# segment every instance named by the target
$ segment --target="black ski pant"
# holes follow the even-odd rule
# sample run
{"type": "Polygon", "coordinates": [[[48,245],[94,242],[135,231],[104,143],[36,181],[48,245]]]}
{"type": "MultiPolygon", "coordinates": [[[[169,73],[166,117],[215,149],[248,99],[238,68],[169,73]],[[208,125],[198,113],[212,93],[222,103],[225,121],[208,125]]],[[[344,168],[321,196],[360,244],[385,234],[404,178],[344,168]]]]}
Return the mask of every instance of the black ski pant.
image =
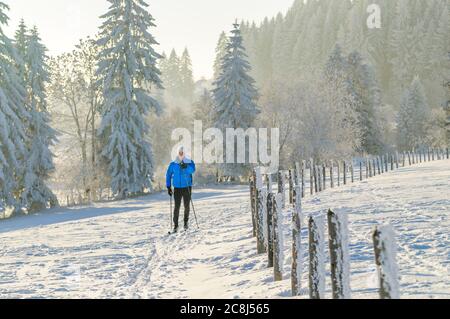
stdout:
{"type": "Polygon", "coordinates": [[[184,205],[184,225],[187,226],[189,222],[189,221],[191,198],[192,187],[188,187],[190,188],[175,188],[174,193],[175,202],[174,221],[175,229],[178,229],[179,225],[179,218],[182,201],[183,201],[184,205]]]}

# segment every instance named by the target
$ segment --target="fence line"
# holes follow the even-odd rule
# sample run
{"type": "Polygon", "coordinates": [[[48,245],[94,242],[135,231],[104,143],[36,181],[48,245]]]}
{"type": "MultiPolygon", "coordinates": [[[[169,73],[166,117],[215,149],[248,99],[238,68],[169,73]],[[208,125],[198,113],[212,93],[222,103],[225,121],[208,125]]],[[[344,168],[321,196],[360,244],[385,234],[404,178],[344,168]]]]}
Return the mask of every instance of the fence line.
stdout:
{"type": "MultiPolygon", "coordinates": [[[[398,152],[349,161],[330,161],[319,164],[312,159],[295,163],[294,169],[277,172],[278,192],[274,194],[272,188],[272,175],[266,175],[267,187],[262,187],[262,176],[259,168],[254,169],[250,183],[251,210],[253,230],[253,235],[257,240],[257,250],[259,254],[268,254],[268,267],[273,269],[275,281],[283,281],[283,225],[282,221],[283,211],[286,207],[286,177],[288,177],[289,202],[292,206],[292,253],[291,284],[292,296],[301,295],[301,284],[303,265],[301,246],[302,214],[302,200],[305,196],[307,187],[309,187],[311,195],[327,190],[329,184],[331,189],[356,182],[355,176],[359,176],[359,181],[367,180],[400,168],[430,161],[449,159],[449,148],[404,152],[398,152]],[[309,176],[305,173],[309,170],[309,176]]],[[[325,241],[325,228],[324,217],[328,217],[328,243],[330,256],[331,270],[332,295],[334,299],[346,299],[351,298],[349,277],[348,234],[346,216],[334,212],[330,209],[325,216],[317,215],[308,217],[309,245],[309,289],[310,299],[325,299],[325,257],[324,253],[325,241]]],[[[381,226],[376,228],[372,234],[376,264],[379,276],[379,294],[381,299],[395,299],[400,297],[395,252],[395,236],[390,226],[381,226]]]]}

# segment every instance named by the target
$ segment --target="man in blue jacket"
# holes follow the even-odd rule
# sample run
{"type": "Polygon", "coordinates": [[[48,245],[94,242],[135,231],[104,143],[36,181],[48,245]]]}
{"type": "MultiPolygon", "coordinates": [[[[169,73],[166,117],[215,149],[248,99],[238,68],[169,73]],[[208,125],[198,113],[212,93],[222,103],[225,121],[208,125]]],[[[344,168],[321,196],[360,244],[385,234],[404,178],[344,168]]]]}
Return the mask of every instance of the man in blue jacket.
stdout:
{"type": "Polygon", "coordinates": [[[182,201],[183,201],[185,210],[184,219],[184,227],[186,231],[188,229],[191,198],[192,194],[193,176],[196,170],[196,166],[194,162],[186,156],[184,147],[180,147],[178,151],[178,157],[169,165],[166,176],[166,184],[169,196],[174,196],[175,200],[174,223],[174,232],[178,232],[180,210],[182,201]],[[174,190],[171,189],[173,185],[174,190]]]}

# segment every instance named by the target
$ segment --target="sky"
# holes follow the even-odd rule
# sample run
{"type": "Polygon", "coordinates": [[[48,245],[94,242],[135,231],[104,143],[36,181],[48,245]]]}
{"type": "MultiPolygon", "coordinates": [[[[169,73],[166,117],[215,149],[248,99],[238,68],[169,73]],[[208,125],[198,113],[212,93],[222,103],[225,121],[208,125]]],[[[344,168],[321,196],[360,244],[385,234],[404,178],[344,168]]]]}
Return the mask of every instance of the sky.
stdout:
{"type": "MultiPolygon", "coordinates": [[[[213,73],[213,63],[215,55],[215,48],[221,31],[230,31],[235,19],[261,22],[265,16],[273,17],[279,12],[286,12],[295,0],[147,0],[150,12],[156,20],[157,27],[151,30],[159,44],[158,52],[170,52],[174,47],[179,55],[186,46],[193,61],[194,76],[197,80],[203,77],[210,78],[213,73]]],[[[10,18],[9,26],[5,28],[5,32],[11,37],[22,17],[29,26],[36,25],[46,46],[48,47],[50,55],[55,55],[72,50],[79,39],[96,34],[101,22],[100,16],[107,11],[109,2],[103,0],[0,0],[11,6],[8,14],[10,18]]]]}

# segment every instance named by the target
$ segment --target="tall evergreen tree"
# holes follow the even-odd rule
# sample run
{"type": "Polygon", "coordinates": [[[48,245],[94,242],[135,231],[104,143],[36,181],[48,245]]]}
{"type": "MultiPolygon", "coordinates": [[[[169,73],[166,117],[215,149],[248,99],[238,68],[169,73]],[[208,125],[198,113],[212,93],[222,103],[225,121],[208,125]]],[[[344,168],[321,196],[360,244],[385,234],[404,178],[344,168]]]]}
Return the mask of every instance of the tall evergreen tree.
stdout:
{"type": "Polygon", "coordinates": [[[25,75],[23,79],[27,93],[27,107],[30,117],[26,124],[26,128],[27,138],[26,143],[27,151],[24,163],[24,174],[18,177],[20,190],[20,206],[24,208],[29,212],[35,212],[57,204],[57,199],[45,182],[49,177],[51,172],[54,171],[53,155],[49,148],[56,142],[56,132],[49,126],[50,118],[47,108],[47,99],[45,86],[49,81],[49,76],[46,53],[47,49],[41,42],[37,28],[33,28],[30,33],[23,37],[23,26],[21,25],[16,35],[20,35],[16,40],[19,50],[19,54],[23,54],[21,58],[24,62],[25,75]],[[26,39],[25,45],[21,42],[26,39]],[[24,47],[24,52],[20,49],[24,47]]]}
{"type": "Polygon", "coordinates": [[[216,47],[216,52],[215,50],[216,55],[214,63],[214,79],[216,79],[219,77],[221,70],[222,61],[227,52],[227,48],[229,44],[229,39],[226,34],[225,32],[222,32],[220,36],[216,47]]]}
{"type": "Polygon", "coordinates": [[[355,110],[358,117],[359,127],[361,135],[361,151],[370,154],[379,154],[383,149],[380,126],[378,122],[377,112],[379,112],[381,107],[381,94],[375,74],[371,66],[365,62],[359,52],[355,51],[347,57],[348,75],[348,79],[349,93],[352,98],[355,105],[355,110]]]}
{"type": "Polygon", "coordinates": [[[424,90],[423,86],[419,77],[415,77],[410,86],[404,93],[397,118],[398,145],[401,149],[406,150],[426,146],[427,130],[430,117],[430,110],[424,90]]]}
{"type": "MultiPolygon", "coordinates": [[[[230,42],[227,47],[227,52],[222,60],[220,77],[214,82],[215,89],[213,91],[214,104],[213,119],[216,127],[224,130],[227,128],[239,128],[246,129],[251,127],[260,111],[256,103],[258,97],[258,93],[254,86],[255,81],[249,74],[251,67],[247,60],[240,29],[238,23],[236,22],[230,38],[230,42]]],[[[245,172],[245,166],[241,165],[225,165],[225,175],[234,176],[242,176],[245,172]]]]}
{"type": "Polygon", "coordinates": [[[160,104],[151,96],[149,91],[142,87],[152,85],[157,88],[161,88],[160,72],[157,67],[157,60],[162,57],[155,51],[154,47],[157,43],[153,36],[149,33],[149,28],[155,26],[153,17],[147,10],[148,4],[142,0],[107,0],[111,5],[109,11],[101,17],[105,20],[101,28],[99,44],[102,48],[99,58],[100,62],[98,71],[101,76],[104,89],[104,101],[102,119],[99,133],[103,140],[104,145],[102,154],[107,162],[111,179],[111,188],[114,194],[122,198],[151,188],[151,183],[154,170],[152,147],[147,141],[149,129],[145,119],[151,108],[160,113],[160,104]]]}
{"type": "Polygon", "coordinates": [[[16,69],[15,64],[20,63],[20,59],[12,42],[3,32],[2,28],[8,21],[8,17],[5,12],[10,8],[5,4],[0,1],[0,212],[4,211],[6,208],[17,207],[18,203],[16,191],[17,189],[17,177],[22,173],[21,169],[26,153],[26,133],[24,124],[29,118],[25,105],[26,95],[25,89],[16,69]]]}
{"type": "Polygon", "coordinates": [[[180,90],[182,86],[182,81],[180,71],[180,59],[176,53],[175,49],[172,49],[171,53],[167,61],[166,66],[166,73],[163,74],[164,84],[166,90],[169,95],[179,95],[180,90]]]}
{"type": "Polygon", "coordinates": [[[186,47],[180,59],[180,70],[182,90],[182,94],[188,101],[191,104],[193,101],[195,85],[193,76],[192,63],[189,53],[186,47]]]}

